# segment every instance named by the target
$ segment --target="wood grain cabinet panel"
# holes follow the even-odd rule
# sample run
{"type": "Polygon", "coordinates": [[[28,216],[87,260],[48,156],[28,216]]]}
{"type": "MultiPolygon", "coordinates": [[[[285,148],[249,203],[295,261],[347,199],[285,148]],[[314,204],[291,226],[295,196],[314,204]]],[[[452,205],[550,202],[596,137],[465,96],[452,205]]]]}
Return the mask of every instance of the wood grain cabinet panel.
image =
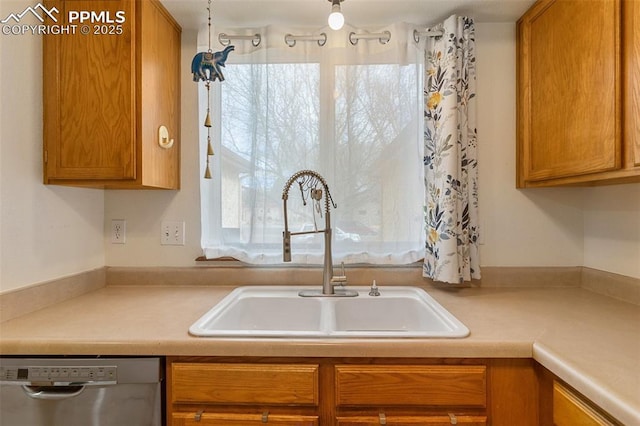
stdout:
{"type": "Polygon", "coordinates": [[[623,94],[625,106],[623,110],[624,138],[626,142],[625,162],[626,168],[640,168],[640,1],[626,0],[623,4],[624,25],[623,30],[624,43],[623,48],[623,63],[624,81],[623,94]]]}
{"type": "Polygon", "coordinates": [[[266,424],[268,426],[318,426],[318,416],[288,415],[271,414],[267,412],[260,414],[243,414],[221,413],[207,413],[192,412],[188,413],[174,413],[172,417],[172,426],[263,426],[266,424]]]}
{"type": "Polygon", "coordinates": [[[633,28],[638,7],[633,0],[538,0],[517,23],[517,187],[636,182],[640,181],[640,170],[637,166],[638,138],[637,109],[637,79],[630,77],[637,65],[637,32],[633,28]]]}
{"type": "Polygon", "coordinates": [[[538,425],[537,384],[531,360],[352,358],[279,358],[167,357],[167,418],[172,426],[221,425],[247,425],[262,424],[265,414],[269,417],[266,424],[287,425],[355,426],[373,425],[412,426],[417,425],[434,426],[456,424],[468,426],[487,426],[538,425]]]}
{"type": "Polygon", "coordinates": [[[453,366],[435,365],[429,366],[407,365],[336,365],[335,370],[336,402],[338,406],[441,406],[486,407],[486,366],[453,366]]]}
{"type": "Polygon", "coordinates": [[[476,426],[487,426],[486,416],[458,416],[452,415],[416,416],[386,415],[382,416],[378,416],[339,417],[337,418],[337,426],[377,426],[381,425],[394,426],[415,426],[419,425],[430,426],[449,426],[453,425],[476,426]]]}
{"type": "Polygon", "coordinates": [[[181,29],[158,0],[46,0],[47,7],[59,9],[59,25],[68,25],[69,11],[93,11],[102,16],[108,16],[111,23],[86,22],[73,33],[44,35],[43,39],[44,165],[44,183],[51,184],[112,188],[179,188],[179,147],[180,57],[181,29]],[[174,142],[172,147],[163,149],[158,142],[159,126],[165,126],[174,142]]]}
{"type": "Polygon", "coordinates": [[[200,403],[226,405],[235,404],[293,405],[314,406],[318,405],[318,365],[278,364],[228,364],[206,363],[173,363],[172,370],[171,394],[173,403],[200,403]]]}
{"type": "Polygon", "coordinates": [[[593,406],[579,395],[559,382],[555,381],[553,387],[553,421],[555,426],[612,426],[617,424],[607,418],[605,414],[601,413],[593,406]]]}

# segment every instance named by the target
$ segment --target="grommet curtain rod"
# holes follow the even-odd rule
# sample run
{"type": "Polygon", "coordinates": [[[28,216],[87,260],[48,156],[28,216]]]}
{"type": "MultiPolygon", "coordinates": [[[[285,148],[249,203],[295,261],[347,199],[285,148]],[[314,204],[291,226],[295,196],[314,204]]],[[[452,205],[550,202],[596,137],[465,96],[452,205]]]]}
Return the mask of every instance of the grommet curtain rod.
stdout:
{"type": "Polygon", "coordinates": [[[413,37],[415,42],[417,43],[419,42],[421,37],[439,37],[443,35],[444,35],[444,30],[440,29],[436,30],[431,29],[427,29],[423,31],[414,30],[413,33],[413,37]]]}
{"type": "Polygon", "coordinates": [[[256,47],[260,44],[261,40],[261,35],[257,33],[252,35],[234,35],[223,33],[218,34],[218,41],[224,46],[229,45],[232,40],[251,40],[254,47],[256,47]]]}
{"type": "MultiPolygon", "coordinates": [[[[348,38],[351,44],[355,46],[360,39],[369,40],[378,40],[381,44],[385,44],[389,42],[391,38],[391,31],[385,31],[380,33],[360,33],[350,32],[348,38]]],[[[294,47],[297,41],[316,41],[319,46],[324,46],[327,40],[327,36],[325,32],[315,35],[300,35],[286,34],[284,38],[285,43],[290,47],[294,47]]],[[[258,33],[251,35],[237,35],[221,33],[218,36],[218,40],[223,46],[227,46],[234,40],[250,40],[256,48],[261,42],[261,35],[258,33]]],[[[413,35],[415,42],[418,43],[421,37],[427,36],[430,37],[438,37],[444,34],[444,30],[434,30],[428,29],[424,31],[413,30],[413,35]]]]}
{"type": "Polygon", "coordinates": [[[324,46],[327,40],[327,36],[324,32],[317,35],[298,35],[286,34],[284,38],[285,43],[290,47],[294,47],[297,41],[317,41],[319,46],[324,46]]]}
{"type": "Polygon", "coordinates": [[[358,34],[354,32],[349,32],[349,40],[352,45],[356,45],[359,39],[378,39],[381,44],[385,44],[389,42],[391,38],[391,34],[389,31],[385,31],[381,33],[362,33],[358,34]]]}

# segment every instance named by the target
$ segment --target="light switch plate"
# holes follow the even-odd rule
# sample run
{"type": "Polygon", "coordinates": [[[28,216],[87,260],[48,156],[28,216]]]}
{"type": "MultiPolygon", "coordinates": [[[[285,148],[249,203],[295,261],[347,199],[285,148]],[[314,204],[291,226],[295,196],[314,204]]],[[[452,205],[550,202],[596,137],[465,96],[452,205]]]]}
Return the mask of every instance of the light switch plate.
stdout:
{"type": "Polygon", "coordinates": [[[161,245],[176,245],[185,246],[185,221],[163,221],[161,225],[161,245]]]}

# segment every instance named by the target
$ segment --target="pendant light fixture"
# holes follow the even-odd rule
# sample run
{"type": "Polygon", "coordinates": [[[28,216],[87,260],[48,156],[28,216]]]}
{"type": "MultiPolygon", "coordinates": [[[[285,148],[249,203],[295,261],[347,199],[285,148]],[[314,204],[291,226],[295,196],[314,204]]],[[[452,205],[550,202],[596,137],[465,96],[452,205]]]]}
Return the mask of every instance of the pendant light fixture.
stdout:
{"type": "Polygon", "coordinates": [[[328,24],[331,29],[335,30],[339,30],[343,27],[344,23],[344,17],[342,13],[340,3],[345,0],[327,0],[332,3],[331,12],[328,18],[328,24]]]}

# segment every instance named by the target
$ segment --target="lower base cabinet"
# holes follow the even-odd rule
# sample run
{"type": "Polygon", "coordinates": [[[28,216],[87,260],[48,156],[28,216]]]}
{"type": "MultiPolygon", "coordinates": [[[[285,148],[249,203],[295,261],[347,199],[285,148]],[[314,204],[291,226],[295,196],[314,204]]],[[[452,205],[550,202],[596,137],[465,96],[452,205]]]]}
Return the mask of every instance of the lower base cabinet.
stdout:
{"type": "Polygon", "coordinates": [[[167,357],[167,424],[171,426],[358,426],[445,426],[452,425],[475,426],[605,426],[621,424],[532,359],[441,359],[365,358],[247,358],[209,357],[167,357]]]}
{"type": "Polygon", "coordinates": [[[207,357],[167,357],[167,418],[170,426],[250,426],[254,425],[339,426],[355,426],[376,425],[403,426],[423,425],[432,426],[464,425],[468,426],[539,425],[536,382],[535,361],[528,359],[505,360],[467,359],[342,358],[253,358],[207,357]]]}
{"type": "Polygon", "coordinates": [[[587,426],[614,426],[619,424],[581,395],[559,381],[554,381],[553,386],[553,422],[555,426],[572,426],[576,425],[587,426]]]}

